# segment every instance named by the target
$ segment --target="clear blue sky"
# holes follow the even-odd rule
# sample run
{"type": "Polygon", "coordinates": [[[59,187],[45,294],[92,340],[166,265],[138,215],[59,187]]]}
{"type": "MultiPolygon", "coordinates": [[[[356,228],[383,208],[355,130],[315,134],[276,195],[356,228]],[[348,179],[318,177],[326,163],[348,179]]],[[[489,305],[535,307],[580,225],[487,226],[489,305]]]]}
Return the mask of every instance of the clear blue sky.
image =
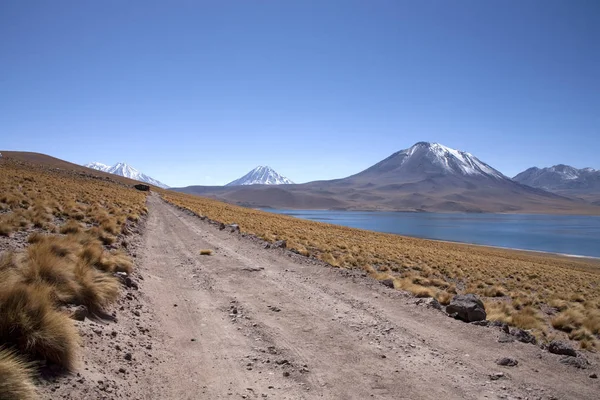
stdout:
{"type": "Polygon", "coordinates": [[[436,1],[326,1],[249,0],[237,1],[64,1],[4,0],[0,2],[0,149],[43,152],[75,163],[124,161],[171,186],[227,183],[259,164],[268,165],[297,182],[344,177],[359,171],[418,141],[434,141],[472,153],[510,177],[530,166],[548,166],[559,163],[600,168],[600,0],[436,1]]]}

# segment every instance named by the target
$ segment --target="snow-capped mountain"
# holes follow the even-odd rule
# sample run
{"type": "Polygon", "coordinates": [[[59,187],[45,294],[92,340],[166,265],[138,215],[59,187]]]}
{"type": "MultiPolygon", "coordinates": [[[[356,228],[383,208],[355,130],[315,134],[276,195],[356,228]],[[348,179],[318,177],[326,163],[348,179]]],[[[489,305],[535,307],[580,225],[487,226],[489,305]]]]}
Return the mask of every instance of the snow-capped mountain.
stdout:
{"type": "Polygon", "coordinates": [[[96,162],[92,162],[84,166],[90,168],[104,172],[110,173],[146,183],[163,188],[168,188],[168,186],[161,182],[149,176],[142,173],[136,169],[123,162],[120,162],[112,166],[109,166],[102,163],[96,162]]]}
{"type": "Polygon", "coordinates": [[[225,186],[257,185],[270,185],[293,184],[291,180],[279,174],[274,170],[268,166],[258,166],[242,177],[229,183],[225,186]]]}
{"type": "Polygon", "coordinates": [[[442,176],[454,176],[460,178],[487,178],[495,180],[509,180],[503,174],[469,153],[453,149],[437,143],[419,142],[409,148],[397,152],[380,162],[350,178],[355,179],[366,178],[370,180],[376,179],[378,181],[386,180],[391,182],[398,183],[442,176]]]}
{"type": "Polygon", "coordinates": [[[600,171],[590,168],[578,169],[564,164],[560,164],[551,167],[543,168],[532,167],[516,175],[513,180],[526,185],[551,191],[564,190],[589,191],[600,191],[600,171]]]}

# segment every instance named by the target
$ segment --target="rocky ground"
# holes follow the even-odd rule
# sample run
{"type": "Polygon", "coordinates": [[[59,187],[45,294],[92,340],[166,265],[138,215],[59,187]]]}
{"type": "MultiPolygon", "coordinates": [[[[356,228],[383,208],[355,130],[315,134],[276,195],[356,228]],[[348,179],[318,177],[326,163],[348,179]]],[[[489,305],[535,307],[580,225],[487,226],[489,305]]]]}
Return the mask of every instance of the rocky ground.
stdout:
{"type": "Polygon", "coordinates": [[[587,352],[576,357],[550,353],[547,348],[519,341],[528,339],[523,333],[492,326],[478,326],[450,318],[428,301],[421,301],[374,281],[360,271],[338,270],[280,248],[265,249],[264,242],[215,225],[163,202],[156,194],[148,199],[149,216],[127,247],[136,260],[136,271],[127,283],[123,296],[109,318],[102,321],[85,320],[77,322],[83,338],[80,366],[75,374],[64,376],[47,369],[39,385],[43,398],[58,399],[400,399],[597,399],[600,388],[597,355],[587,352]],[[212,249],[212,255],[199,255],[202,249],[212,249]]]}

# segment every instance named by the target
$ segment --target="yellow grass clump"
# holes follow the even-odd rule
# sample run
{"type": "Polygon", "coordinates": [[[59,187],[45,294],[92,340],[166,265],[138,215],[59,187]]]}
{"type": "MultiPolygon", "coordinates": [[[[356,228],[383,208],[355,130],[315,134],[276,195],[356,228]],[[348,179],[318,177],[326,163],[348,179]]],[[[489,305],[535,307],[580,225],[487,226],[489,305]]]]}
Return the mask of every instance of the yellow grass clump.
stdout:
{"type": "Polygon", "coordinates": [[[0,399],[13,400],[32,400],[37,398],[33,378],[34,372],[32,366],[14,351],[0,348],[0,399]]]}

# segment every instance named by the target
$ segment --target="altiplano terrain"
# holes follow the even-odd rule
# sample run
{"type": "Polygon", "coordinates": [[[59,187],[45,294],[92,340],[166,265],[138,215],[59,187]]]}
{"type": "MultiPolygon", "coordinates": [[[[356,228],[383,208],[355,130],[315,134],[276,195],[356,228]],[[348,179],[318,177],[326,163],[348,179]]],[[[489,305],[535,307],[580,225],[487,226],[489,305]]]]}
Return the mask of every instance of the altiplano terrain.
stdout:
{"type": "Polygon", "coordinates": [[[220,399],[236,398],[313,399],[557,399],[595,399],[600,388],[598,380],[589,377],[597,371],[598,360],[596,354],[584,352],[589,363],[584,370],[561,363],[562,356],[551,354],[537,346],[518,342],[498,342],[505,335],[497,328],[471,325],[448,317],[440,311],[417,304],[418,300],[402,292],[385,287],[362,272],[329,267],[317,260],[303,257],[283,249],[265,249],[262,240],[222,229],[181,209],[168,205],[155,194],[148,197],[149,212],[144,233],[132,246],[137,265],[139,290],[130,290],[123,309],[117,312],[118,323],[101,326],[100,338],[83,351],[102,355],[80,372],[83,377],[71,387],[60,386],[46,398],[84,398],[90,390],[107,398],[220,399]],[[518,361],[518,366],[500,366],[495,362],[504,356],[518,361]],[[138,329],[110,331],[124,324],[138,329]],[[106,392],[106,381],[117,383],[106,392]],[[200,255],[201,250],[212,250],[212,255],[200,255]]]}

